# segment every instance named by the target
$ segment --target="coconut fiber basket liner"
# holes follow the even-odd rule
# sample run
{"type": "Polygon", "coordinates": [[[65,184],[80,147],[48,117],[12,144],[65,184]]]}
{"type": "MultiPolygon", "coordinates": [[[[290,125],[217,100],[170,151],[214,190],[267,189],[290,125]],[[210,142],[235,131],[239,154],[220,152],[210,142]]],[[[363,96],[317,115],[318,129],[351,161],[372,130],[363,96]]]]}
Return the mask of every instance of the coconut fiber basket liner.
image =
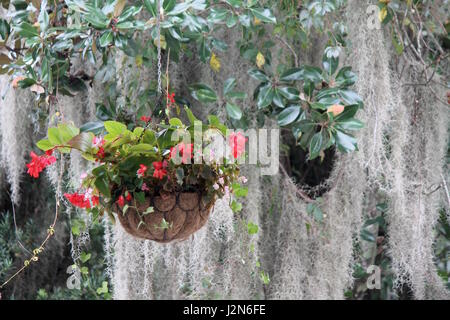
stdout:
{"type": "Polygon", "coordinates": [[[179,241],[184,240],[204,226],[208,219],[215,201],[212,201],[205,206],[201,200],[201,194],[193,192],[180,192],[178,193],[173,193],[162,196],[146,197],[144,203],[138,205],[139,212],[144,212],[148,207],[153,206],[154,212],[144,215],[142,219],[146,224],[140,224],[141,219],[135,208],[129,208],[123,215],[121,208],[116,206],[119,221],[125,230],[130,234],[136,237],[151,240],[162,243],[167,243],[177,240],[179,241]],[[161,224],[164,218],[170,228],[162,228],[161,224]]]}

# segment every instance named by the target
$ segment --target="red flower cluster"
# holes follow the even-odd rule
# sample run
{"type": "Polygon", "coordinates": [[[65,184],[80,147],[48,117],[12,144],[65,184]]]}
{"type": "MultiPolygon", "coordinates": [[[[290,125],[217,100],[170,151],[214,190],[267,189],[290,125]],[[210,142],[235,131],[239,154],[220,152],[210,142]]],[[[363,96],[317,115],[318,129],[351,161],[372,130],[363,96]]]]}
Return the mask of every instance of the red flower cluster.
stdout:
{"type": "Polygon", "coordinates": [[[147,123],[151,121],[151,117],[149,116],[141,116],[140,120],[147,123]]]}
{"type": "Polygon", "coordinates": [[[169,159],[172,159],[177,155],[181,156],[182,160],[182,163],[186,164],[190,163],[190,159],[192,159],[193,155],[193,145],[192,143],[190,144],[180,143],[174,147],[171,147],[170,152],[169,159]]]}
{"type": "Polygon", "coordinates": [[[52,150],[48,150],[45,155],[37,156],[34,152],[30,152],[30,155],[32,159],[31,162],[26,165],[28,169],[27,173],[33,177],[38,179],[40,172],[41,172],[48,166],[56,162],[56,158],[55,157],[50,154],[52,154],[52,150]]]}
{"type": "Polygon", "coordinates": [[[238,158],[239,157],[244,153],[245,153],[245,145],[247,140],[248,140],[241,132],[237,132],[237,133],[232,132],[229,137],[229,144],[232,150],[232,154],[234,158],[238,158]]]}
{"type": "Polygon", "coordinates": [[[140,169],[137,170],[137,174],[138,178],[142,178],[145,174],[148,168],[144,164],[140,164],[140,169]]]}
{"type": "Polygon", "coordinates": [[[74,194],[65,193],[64,195],[69,202],[73,205],[80,208],[88,209],[99,204],[99,197],[97,196],[86,196],[86,194],[72,193],[74,194]]]}
{"type": "Polygon", "coordinates": [[[167,97],[168,105],[169,107],[173,105],[175,102],[175,98],[174,100],[175,94],[174,92],[170,93],[167,93],[167,97]]]}
{"type": "Polygon", "coordinates": [[[159,179],[162,180],[167,173],[167,170],[165,169],[167,166],[167,161],[164,160],[163,162],[153,162],[154,171],[153,176],[154,177],[159,179]]]}

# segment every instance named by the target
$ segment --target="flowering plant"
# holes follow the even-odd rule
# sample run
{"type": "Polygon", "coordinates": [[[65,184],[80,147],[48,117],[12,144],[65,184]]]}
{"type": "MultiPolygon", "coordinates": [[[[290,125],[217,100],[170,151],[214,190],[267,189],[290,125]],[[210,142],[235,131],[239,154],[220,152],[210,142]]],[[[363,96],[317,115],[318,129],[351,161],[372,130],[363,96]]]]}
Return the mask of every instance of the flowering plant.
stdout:
{"type": "MultiPolygon", "coordinates": [[[[197,119],[187,107],[186,113],[191,125],[186,125],[178,118],[170,118],[168,122],[153,124],[150,117],[141,117],[143,126],[112,121],[105,121],[100,136],[90,131],[77,128],[71,124],[65,123],[49,129],[47,138],[39,141],[36,145],[46,153],[39,156],[31,152],[32,160],[28,165],[28,173],[36,178],[42,170],[56,161],[56,157],[51,154],[56,150],[62,154],[69,153],[73,149],[79,151],[84,158],[97,164],[89,173],[83,175],[80,190],[74,193],[65,193],[66,199],[75,206],[88,210],[96,216],[101,215],[106,211],[109,215],[117,204],[124,213],[130,207],[136,208],[145,201],[145,197],[178,192],[200,192],[204,204],[213,203],[215,199],[225,197],[229,199],[232,209],[239,212],[241,205],[233,199],[247,195],[248,189],[242,185],[246,182],[245,177],[239,177],[239,169],[238,160],[245,157],[246,138],[239,132],[231,132],[214,116],[210,115],[206,125],[197,119]]],[[[150,206],[143,214],[153,212],[150,206]]]]}

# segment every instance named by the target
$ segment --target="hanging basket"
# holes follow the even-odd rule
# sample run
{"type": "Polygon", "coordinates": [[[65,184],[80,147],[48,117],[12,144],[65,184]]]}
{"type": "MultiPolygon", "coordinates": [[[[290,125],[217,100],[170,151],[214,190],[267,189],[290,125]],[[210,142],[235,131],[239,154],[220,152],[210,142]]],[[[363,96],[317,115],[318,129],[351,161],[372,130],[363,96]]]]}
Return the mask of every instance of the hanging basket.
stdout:
{"type": "Polygon", "coordinates": [[[138,238],[151,240],[162,243],[168,243],[174,241],[180,241],[184,240],[204,226],[208,219],[214,203],[214,201],[204,205],[200,193],[190,192],[180,192],[150,197],[146,197],[145,202],[137,207],[140,212],[145,212],[147,208],[153,206],[154,212],[146,214],[141,218],[138,212],[133,208],[129,208],[124,215],[121,208],[116,205],[119,220],[124,229],[130,234],[138,238]],[[162,227],[163,219],[166,221],[166,227],[162,227]]]}

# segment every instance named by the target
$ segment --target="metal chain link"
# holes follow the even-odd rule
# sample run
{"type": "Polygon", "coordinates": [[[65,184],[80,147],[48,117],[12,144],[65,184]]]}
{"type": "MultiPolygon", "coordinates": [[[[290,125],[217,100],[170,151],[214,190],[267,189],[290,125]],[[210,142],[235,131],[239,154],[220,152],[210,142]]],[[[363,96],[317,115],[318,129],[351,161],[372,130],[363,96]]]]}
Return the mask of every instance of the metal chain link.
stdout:
{"type": "Polygon", "coordinates": [[[162,94],[162,85],[161,80],[162,74],[161,67],[162,69],[161,60],[161,37],[160,22],[161,16],[160,18],[161,11],[161,7],[160,0],[157,0],[157,9],[156,24],[157,28],[158,44],[157,48],[158,48],[158,75],[158,85],[157,90],[158,94],[162,94]]]}

